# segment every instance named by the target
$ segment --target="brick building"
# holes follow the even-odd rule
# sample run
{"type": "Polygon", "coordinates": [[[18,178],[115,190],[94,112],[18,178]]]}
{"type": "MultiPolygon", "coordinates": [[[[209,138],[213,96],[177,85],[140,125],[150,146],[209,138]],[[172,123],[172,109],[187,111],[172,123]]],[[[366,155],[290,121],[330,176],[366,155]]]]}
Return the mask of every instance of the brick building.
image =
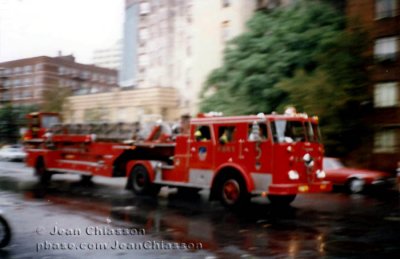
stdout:
{"type": "Polygon", "coordinates": [[[371,153],[371,167],[377,168],[389,171],[394,171],[398,160],[400,162],[400,98],[399,94],[400,70],[400,57],[399,52],[400,30],[400,0],[347,0],[346,13],[351,20],[353,26],[361,26],[369,33],[369,49],[368,54],[375,60],[370,70],[370,76],[371,82],[369,90],[373,101],[373,112],[370,117],[374,130],[374,136],[371,153]]]}
{"type": "Polygon", "coordinates": [[[25,105],[33,105],[41,103],[44,91],[55,86],[63,86],[71,88],[74,95],[79,95],[89,93],[106,92],[117,86],[117,71],[115,70],[97,67],[93,65],[88,65],[77,63],[72,55],[67,56],[62,56],[52,57],[42,56],[24,59],[16,60],[0,63],[0,75],[2,87],[2,91],[0,91],[0,100],[2,104],[6,103],[10,103],[16,106],[25,105]]]}

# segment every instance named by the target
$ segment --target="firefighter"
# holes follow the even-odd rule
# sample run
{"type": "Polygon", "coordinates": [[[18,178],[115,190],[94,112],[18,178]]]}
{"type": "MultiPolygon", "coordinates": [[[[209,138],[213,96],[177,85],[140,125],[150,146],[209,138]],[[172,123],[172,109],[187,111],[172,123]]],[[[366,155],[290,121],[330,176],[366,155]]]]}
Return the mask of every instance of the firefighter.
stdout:
{"type": "Polygon", "coordinates": [[[201,129],[197,129],[195,132],[194,136],[195,136],[196,141],[201,141],[202,139],[202,134],[200,130],[201,129]]]}
{"type": "Polygon", "coordinates": [[[223,133],[220,137],[219,140],[221,144],[225,144],[228,143],[229,140],[228,135],[228,131],[226,128],[223,133]]]}

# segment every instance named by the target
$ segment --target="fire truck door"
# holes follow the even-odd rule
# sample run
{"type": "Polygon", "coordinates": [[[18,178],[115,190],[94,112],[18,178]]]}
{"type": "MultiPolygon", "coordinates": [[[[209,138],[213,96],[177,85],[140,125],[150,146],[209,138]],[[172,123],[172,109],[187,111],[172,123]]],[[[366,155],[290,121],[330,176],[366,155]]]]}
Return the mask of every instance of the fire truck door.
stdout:
{"type": "Polygon", "coordinates": [[[216,128],[217,134],[217,142],[216,155],[215,155],[217,165],[229,162],[237,162],[239,155],[239,142],[243,142],[238,137],[237,131],[237,127],[232,125],[223,125],[216,128]]]}
{"type": "Polygon", "coordinates": [[[195,185],[208,186],[211,184],[214,162],[214,158],[215,140],[213,137],[212,127],[208,125],[193,125],[191,129],[190,145],[189,152],[189,171],[188,182],[195,185]]]}

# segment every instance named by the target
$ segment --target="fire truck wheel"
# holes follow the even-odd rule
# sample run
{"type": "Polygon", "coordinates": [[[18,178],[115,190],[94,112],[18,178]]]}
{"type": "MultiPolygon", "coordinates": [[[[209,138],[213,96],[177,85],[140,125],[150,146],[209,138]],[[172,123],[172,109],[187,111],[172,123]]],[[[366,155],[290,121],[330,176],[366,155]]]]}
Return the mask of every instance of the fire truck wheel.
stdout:
{"type": "Polygon", "coordinates": [[[81,182],[86,183],[90,183],[93,177],[92,175],[81,175],[81,182]]]}
{"type": "Polygon", "coordinates": [[[241,177],[236,176],[230,177],[225,177],[221,182],[220,198],[222,205],[228,208],[233,209],[237,209],[241,208],[245,206],[249,203],[250,196],[246,188],[245,183],[241,177]]]}
{"type": "Polygon", "coordinates": [[[273,205],[286,206],[287,206],[295,199],[296,195],[268,195],[268,198],[273,205]]]}
{"type": "Polygon", "coordinates": [[[43,160],[39,158],[37,162],[36,161],[35,171],[35,175],[38,176],[40,183],[48,183],[51,179],[52,174],[46,169],[45,164],[43,160]]]}
{"type": "Polygon", "coordinates": [[[11,230],[9,225],[7,221],[0,215],[0,248],[2,248],[8,245],[11,239],[11,230]]]}
{"type": "Polygon", "coordinates": [[[139,165],[134,167],[131,173],[131,177],[130,178],[133,192],[138,195],[152,195],[157,196],[161,188],[160,186],[152,184],[150,181],[148,172],[146,168],[143,166],[139,165]]]}

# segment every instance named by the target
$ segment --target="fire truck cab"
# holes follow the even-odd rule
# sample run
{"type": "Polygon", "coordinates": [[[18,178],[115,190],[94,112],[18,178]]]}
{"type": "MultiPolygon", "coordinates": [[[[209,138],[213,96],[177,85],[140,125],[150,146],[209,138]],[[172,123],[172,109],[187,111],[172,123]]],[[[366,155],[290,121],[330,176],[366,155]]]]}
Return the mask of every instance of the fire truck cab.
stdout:
{"type": "Polygon", "coordinates": [[[258,115],[228,117],[214,116],[203,116],[191,119],[186,130],[174,136],[166,129],[167,125],[157,124],[147,139],[124,141],[107,140],[100,136],[100,130],[95,134],[87,130],[82,134],[66,130],[50,131],[41,147],[27,149],[28,153],[27,164],[35,168],[36,174],[47,180],[51,174],[67,172],[90,176],[95,175],[114,177],[127,177],[127,187],[138,195],[157,194],[162,186],[175,187],[194,190],[210,189],[210,200],[220,200],[225,207],[238,208],[249,202],[252,196],[268,197],[272,203],[289,204],[298,193],[326,192],[331,190],[331,183],[324,181],[325,174],[322,170],[323,149],[318,128],[318,119],[302,114],[279,115],[275,114],[269,115],[258,115]]]}
{"type": "Polygon", "coordinates": [[[24,135],[24,141],[33,143],[34,142],[42,142],[43,140],[44,135],[51,126],[55,124],[60,123],[60,117],[58,113],[46,112],[31,112],[33,113],[29,113],[26,117],[29,123],[27,132],[24,135]]]}
{"type": "Polygon", "coordinates": [[[248,201],[250,197],[255,195],[268,196],[271,202],[290,203],[298,193],[319,192],[331,191],[330,183],[322,180],[326,174],[322,171],[323,147],[320,141],[317,118],[309,118],[304,115],[261,115],[257,116],[219,117],[204,117],[191,120],[189,135],[177,135],[175,149],[171,164],[157,163],[150,161],[133,161],[127,166],[135,193],[141,193],[143,188],[149,187],[153,184],[172,186],[179,186],[202,189],[211,189],[210,199],[220,199],[225,206],[232,207],[240,206],[248,201]]]}

